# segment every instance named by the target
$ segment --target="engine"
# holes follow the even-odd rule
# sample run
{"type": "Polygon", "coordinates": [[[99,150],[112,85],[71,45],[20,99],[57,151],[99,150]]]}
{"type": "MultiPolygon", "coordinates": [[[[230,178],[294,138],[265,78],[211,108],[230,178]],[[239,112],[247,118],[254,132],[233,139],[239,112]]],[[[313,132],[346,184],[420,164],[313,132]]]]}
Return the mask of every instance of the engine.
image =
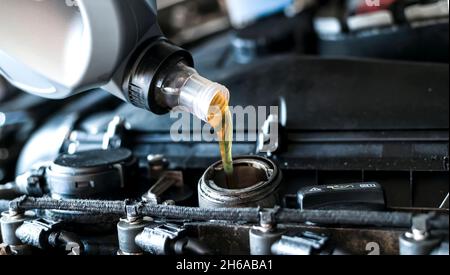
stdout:
{"type": "Polygon", "coordinates": [[[52,101],[21,93],[0,78],[0,196],[1,224],[0,255],[331,255],[354,254],[413,255],[448,254],[449,126],[448,1],[384,1],[377,7],[367,6],[364,1],[283,1],[282,7],[270,7],[270,13],[244,14],[245,8],[237,5],[246,1],[213,1],[189,0],[160,6],[160,25],[173,41],[186,46],[193,54],[197,69],[205,77],[224,84],[231,92],[230,104],[233,115],[233,161],[235,180],[229,185],[220,156],[219,146],[210,126],[183,112],[158,115],[131,106],[98,89],[61,101],[52,101]]]}

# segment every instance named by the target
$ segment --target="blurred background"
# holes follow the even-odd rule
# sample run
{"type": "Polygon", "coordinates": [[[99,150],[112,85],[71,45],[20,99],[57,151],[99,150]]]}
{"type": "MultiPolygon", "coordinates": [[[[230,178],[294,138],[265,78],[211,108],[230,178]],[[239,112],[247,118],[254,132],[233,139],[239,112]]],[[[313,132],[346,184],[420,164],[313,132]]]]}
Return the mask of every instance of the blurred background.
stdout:
{"type": "Polygon", "coordinates": [[[174,41],[180,44],[196,43],[220,32],[226,32],[231,36],[229,43],[239,61],[244,62],[253,55],[270,54],[289,51],[295,49],[299,53],[331,56],[354,56],[442,62],[448,62],[448,1],[422,0],[251,0],[244,1],[234,0],[159,0],[160,22],[166,34],[174,41]]]}

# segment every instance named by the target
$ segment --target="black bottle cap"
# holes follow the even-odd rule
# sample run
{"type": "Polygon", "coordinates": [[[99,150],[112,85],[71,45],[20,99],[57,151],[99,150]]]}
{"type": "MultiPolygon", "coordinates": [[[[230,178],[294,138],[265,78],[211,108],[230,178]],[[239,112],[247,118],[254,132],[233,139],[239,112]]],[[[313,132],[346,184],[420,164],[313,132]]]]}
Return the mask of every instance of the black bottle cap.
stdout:
{"type": "Polygon", "coordinates": [[[145,43],[146,47],[142,47],[137,52],[137,56],[133,58],[130,64],[128,77],[125,79],[124,87],[127,91],[128,101],[137,107],[149,110],[156,114],[164,114],[169,111],[166,107],[157,105],[156,98],[157,83],[164,69],[173,66],[179,62],[183,62],[187,65],[193,67],[194,63],[192,56],[189,52],[171,43],[163,37],[161,37],[148,43],[145,43]]]}

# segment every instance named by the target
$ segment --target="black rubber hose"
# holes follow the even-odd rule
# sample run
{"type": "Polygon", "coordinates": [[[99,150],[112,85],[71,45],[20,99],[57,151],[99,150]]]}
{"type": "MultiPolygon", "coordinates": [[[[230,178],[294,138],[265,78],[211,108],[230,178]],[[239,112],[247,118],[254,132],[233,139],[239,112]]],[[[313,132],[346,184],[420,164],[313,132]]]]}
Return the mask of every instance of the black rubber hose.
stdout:
{"type": "MultiPolygon", "coordinates": [[[[131,207],[137,214],[159,218],[198,221],[205,221],[216,220],[234,222],[243,222],[258,223],[260,220],[260,213],[261,209],[253,208],[245,208],[207,209],[188,207],[144,204],[129,205],[123,201],[72,200],[55,200],[48,198],[39,198],[24,197],[11,201],[0,201],[0,206],[12,206],[24,210],[30,210],[37,209],[77,211],[102,214],[112,214],[125,215],[131,207]]],[[[266,211],[274,211],[275,221],[279,223],[311,223],[325,225],[340,225],[371,226],[401,228],[407,228],[411,227],[413,214],[400,212],[380,212],[358,211],[338,211],[306,210],[304,211],[292,209],[266,209],[266,211]]],[[[448,216],[442,218],[448,220],[448,216]]]]}

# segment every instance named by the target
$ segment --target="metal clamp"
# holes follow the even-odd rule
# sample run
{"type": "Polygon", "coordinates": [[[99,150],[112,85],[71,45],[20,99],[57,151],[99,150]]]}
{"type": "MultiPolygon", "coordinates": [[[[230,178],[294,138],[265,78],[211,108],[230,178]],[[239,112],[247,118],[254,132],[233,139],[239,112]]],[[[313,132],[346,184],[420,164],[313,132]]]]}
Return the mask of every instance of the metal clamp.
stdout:
{"type": "Polygon", "coordinates": [[[16,215],[21,214],[24,212],[21,208],[21,204],[29,197],[26,195],[25,195],[11,201],[9,205],[9,213],[11,216],[15,216],[16,215]]]}
{"type": "Polygon", "coordinates": [[[127,216],[127,219],[131,221],[132,220],[136,220],[140,218],[141,218],[142,208],[144,207],[144,203],[142,202],[137,202],[137,203],[127,199],[126,201],[125,199],[125,212],[127,216]]]}
{"type": "Polygon", "coordinates": [[[259,223],[261,228],[267,230],[272,230],[276,228],[276,216],[279,211],[280,211],[281,207],[277,206],[276,206],[272,209],[260,209],[259,214],[259,223]]]}

